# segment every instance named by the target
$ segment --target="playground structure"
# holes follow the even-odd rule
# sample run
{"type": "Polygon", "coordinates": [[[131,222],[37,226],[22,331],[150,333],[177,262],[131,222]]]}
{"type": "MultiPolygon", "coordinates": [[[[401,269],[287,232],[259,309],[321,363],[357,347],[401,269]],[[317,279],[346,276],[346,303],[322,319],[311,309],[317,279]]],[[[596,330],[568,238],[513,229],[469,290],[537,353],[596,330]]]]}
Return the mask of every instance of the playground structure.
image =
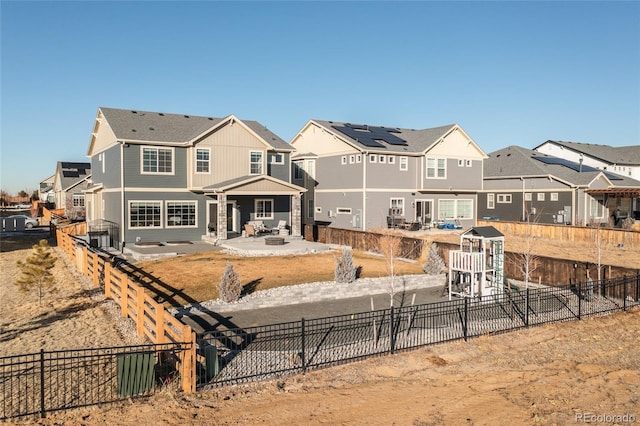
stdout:
{"type": "Polygon", "coordinates": [[[487,296],[503,294],[504,289],[503,285],[504,279],[504,235],[492,226],[473,227],[461,234],[460,250],[449,251],[449,269],[448,278],[449,300],[454,296],[482,299],[487,296]]]}

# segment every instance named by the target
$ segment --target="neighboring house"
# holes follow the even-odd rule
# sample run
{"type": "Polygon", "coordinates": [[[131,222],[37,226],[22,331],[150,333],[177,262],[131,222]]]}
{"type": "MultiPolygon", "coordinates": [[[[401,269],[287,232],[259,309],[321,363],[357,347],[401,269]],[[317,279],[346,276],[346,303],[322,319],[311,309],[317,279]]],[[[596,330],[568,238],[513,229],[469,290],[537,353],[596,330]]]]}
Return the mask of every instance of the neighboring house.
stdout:
{"type": "Polygon", "coordinates": [[[572,161],[579,164],[582,164],[637,180],[640,180],[640,145],[631,146],[615,147],[604,145],[549,140],[534,148],[535,151],[572,161]]]}
{"type": "MultiPolygon", "coordinates": [[[[592,167],[517,146],[510,146],[489,154],[489,158],[484,161],[484,188],[478,199],[478,217],[497,220],[514,221],[530,220],[541,223],[584,224],[592,222],[604,223],[609,221],[614,210],[622,205],[620,200],[616,201],[605,194],[613,188],[640,188],[640,182],[618,175],[596,169],[592,167]]],[[[627,214],[631,209],[631,199],[627,199],[626,210],[627,214]]]]}
{"type": "Polygon", "coordinates": [[[215,235],[217,239],[227,239],[232,233],[239,234],[248,220],[261,220],[269,227],[276,227],[280,220],[286,221],[293,235],[300,236],[300,198],[305,189],[290,183],[290,156],[293,148],[258,122],[241,120],[232,115],[219,118],[106,108],[99,107],[88,152],[93,168],[93,186],[86,192],[89,224],[100,219],[116,224],[120,230],[118,240],[127,244],[146,242],[195,241],[215,235]]]}
{"type": "Polygon", "coordinates": [[[85,219],[85,197],[84,190],[90,186],[91,172],[91,164],[84,162],[58,162],[56,168],[53,181],[53,196],[56,209],[64,209],[66,219],[81,221],[85,219]]]}
{"type": "Polygon", "coordinates": [[[40,201],[44,203],[48,203],[55,204],[55,194],[53,189],[55,177],[57,175],[53,174],[39,183],[39,188],[38,193],[40,201]]]}
{"type": "Polygon", "coordinates": [[[387,227],[389,218],[400,217],[404,220],[418,222],[424,226],[440,221],[451,221],[467,227],[475,225],[477,192],[482,189],[482,163],[486,155],[472,139],[456,124],[420,130],[361,125],[332,121],[310,120],[290,142],[297,152],[293,159],[293,182],[304,186],[309,191],[304,195],[303,210],[304,223],[319,224],[337,228],[367,230],[387,227]]]}

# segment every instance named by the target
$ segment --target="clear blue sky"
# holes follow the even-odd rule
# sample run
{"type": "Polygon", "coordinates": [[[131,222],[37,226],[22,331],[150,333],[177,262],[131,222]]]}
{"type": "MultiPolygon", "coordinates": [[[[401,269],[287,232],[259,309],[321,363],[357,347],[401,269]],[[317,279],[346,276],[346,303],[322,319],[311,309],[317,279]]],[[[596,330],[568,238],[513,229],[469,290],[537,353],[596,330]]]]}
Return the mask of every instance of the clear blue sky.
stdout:
{"type": "Polygon", "coordinates": [[[220,117],[231,115],[260,122],[289,142],[310,118],[409,128],[428,128],[456,122],[488,153],[512,144],[530,148],[550,139],[623,146],[640,145],[640,2],[216,2],[38,2],[1,1],[1,188],[11,193],[36,189],[39,182],[54,173],[56,161],[88,161],[86,154],[97,110],[99,106],[220,117]]]}

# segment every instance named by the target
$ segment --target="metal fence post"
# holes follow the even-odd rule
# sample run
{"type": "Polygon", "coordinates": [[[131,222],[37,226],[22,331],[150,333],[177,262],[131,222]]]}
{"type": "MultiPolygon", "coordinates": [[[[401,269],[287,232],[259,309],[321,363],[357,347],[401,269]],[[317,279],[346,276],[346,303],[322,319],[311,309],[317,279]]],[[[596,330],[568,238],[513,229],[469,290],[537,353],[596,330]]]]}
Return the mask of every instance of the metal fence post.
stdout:
{"type": "Polygon", "coordinates": [[[582,302],[581,304],[582,298],[582,289],[581,282],[579,282],[577,283],[578,303],[578,317],[577,315],[578,320],[581,320],[581,312],[582,302]]]}
{"type": "Polygon", "coordinates": [[[530,297],[530,290],[527,286],[526,293],[526,300],[525,307],[526,311],[525,316],[525,327],[528,327],[529,325],[529,317],[530,297]]]}
{"type": "Polygon", "coordinates": [[[44,349],[41,349],[40,354],[40,407],[41,405],[40,414],[40,418],[45,418],[46,414],[45,403],[45,376],[44,372],[45,368],[44,361],[44,349]]]}
{"type": "Polygon", "coordinates": [[[390,311],[390,322],[389,326],[390,338],[390,350],[391,354],[394,354],[395,350],[395,342],[394,321],[394,308],[395,307],[391,306],[390,311]]]}
{"type": "Polygon", "coordinates": [[[626,274],[623,278],[623,310],[626,311],[627,309],[627,295],[628,297],[627,288],[627,277],[626,274]]]}
{"type": "Polygon", "coordinates": [[[464,316],[463,327],[464,341],[466,342],[468,338],[468,304],[469,298],[465,296],[464,301],[464,316]]]}
{"type": "Polygon", "coordinates": [[[306,360],[305,349],[306,345],[305,326],[305,319],[304,316],[301,320],[301,357],[302,369],[305,373],[307,368],[306,364],[306,360]]]}

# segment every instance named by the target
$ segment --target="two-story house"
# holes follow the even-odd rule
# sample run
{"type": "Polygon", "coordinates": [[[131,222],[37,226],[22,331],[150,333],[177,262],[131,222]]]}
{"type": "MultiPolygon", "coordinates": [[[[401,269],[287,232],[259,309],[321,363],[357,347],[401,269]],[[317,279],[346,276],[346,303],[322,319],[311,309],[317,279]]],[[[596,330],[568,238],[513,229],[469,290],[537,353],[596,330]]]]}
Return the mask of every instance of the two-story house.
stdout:
{"type": "Polygon", "coordinates": [[[303,215],[305,224],[321,224],[335,228],[367,230],[388,227],[390,217],[399,216],[426,226],[437,221],[454,221],[465,227],[475,225],[477,192],[482,189],[482,163],[486,155],[474,141],[456,124],[420,130],[354,124],[334,121],[310,120],[290,142],[297,152],[292,159],[294,183],[304,186],[308,191],[304,194],[303,215]]]}
{"type": "MultiPolygon", "coordinates": [[[[608,223],[614,211],[622,206],[615,203],[616,198],[606,195],[611,191],[616,192],[624,188],[638,188],[640,182],[623,176],[600,170],[582,163],[572,161],[517,146],[510,146],[491,153],[484,163],[484,187],[478,198],[478,216],[495,220],[518,221],[534,221],[539,223],[580,224],[587,224],[591,222],[608,223]]],[[[630,206],[623,202],[623,210],[628,211],[630,206]]]]}
{"type": "Polygon", "coordinates": [[[286,221],[293,235],[300,235],[300,198],[305,189],[290,183],[290,158],[293,148],[279,137],[258,122],[239,119],[232,115],[220,118],[107,108],[98,109],[88,152],[93,170],[93,185],[87,192],[88,221],[100,219],[115,223],[119,228],[119,240],[127,244],[144,242],[197,241],[215,234],[221,240],[241,232],[244,223],[250,220],[261,220],[268,226],[276,226],[280,220],[286,221]]]}
{"type": "Polygon", "coordinates": [[[59,161],[56,166],[56,170],[53,177],[52,189],[49,192],[47,202],[53,198],[56,209],[64,209],[64,215],[67,219],[79,221],[85,220],[85,196],[84,192],[91,184],[91,164],[84,162],[67,162],[59,161]]]}

